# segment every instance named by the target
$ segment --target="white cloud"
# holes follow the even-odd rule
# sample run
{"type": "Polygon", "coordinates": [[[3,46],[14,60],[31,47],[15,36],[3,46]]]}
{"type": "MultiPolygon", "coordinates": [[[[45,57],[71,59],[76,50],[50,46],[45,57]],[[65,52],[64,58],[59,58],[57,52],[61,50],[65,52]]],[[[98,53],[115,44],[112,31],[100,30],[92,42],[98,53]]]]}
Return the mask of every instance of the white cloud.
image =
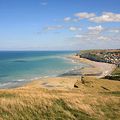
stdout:
{"type": "Polygon", "coordinates": [[[111,39],[105,36],[99,36],[98,35],[97,40],[108,40],[111,39]]]}
{"type": "Polygon", "coordinates": [[[81,41],[85,41],[88,42],[86,41],[91,42],[104,41],[108,41],[112,39],[111,37],[105,35],[97,34],[89,34],[85,33],[87,34],[78,34],[73,37],[76,38],[76,39],[81,41]]]}
{"type": "Polygon", "coordinates": [[[79,13],[75,13],[75,15],[73,15],[81,19],[94,17],[96,15],[93,13],[81,12],[79,13]]]}
{"type": "Polygon", "coordinates": [[[83,36],[78,34],[74,36],[76,37],[74,38],[82,38],[83,36]]]}
{"type": "Polygon", "coordinates": [[[72,26],[68,28],[70,29],[68,30],[73,31],[77,31],[82,29],[79,27],[72,26]]]}
{"type": "Polygon", "coordinates": [[[98,16],[94,13],[82,12],[78,12],[80,13],[75,13],[73,19],[72,17],[68,17],[64,18],[64,21],[67,22],[77,22],[81,20],[82,19],[87,19],[92,22],[100,23],[105,22],[120,22],[120,14],[118,13],[119,14],[110,12],[104,12],[99,16],[98,16]]]}
{"type": "Polygon", "coordinates": [[[112,29],[108,29],[109,32],[114,33],[120,33],[120,29],[114,29],[116,28],[112,29]]]}
{"type": "Polygon", "coordinates": [[[98,26],[90,27],[92,26],[88,27],[88,30],[98,31],[102,31],[104,28],[100,25],[98,26]]]}
{"type": "Polygon", "coordinates": [[[87,34],[92,35],[97,35],[103,32],[104,28],[100,25],[98,26],[92,26],[88,27],[88,29],[87,34]]]}
{"type": "Polygon", "coordinates": [[[61,25],[56,25],[58,26],[49,26],[44,28],[44,30],[48,30],[46,31],[52,30],[56,30],[63,29],[65,27],[61,25]]]}
{"type": "Polygon", "coordinates": [[[68,22],[72,20],[71,17],[65,17],[64,20],[66,22],[68,22]]]}
{"type": "Polygon", "coordinates": [[[120,14],[116,14],[111,12],[102,12],[104,13],[100,16],[93,17],[89,19],[90,21],[99,23],[102,22],[120,22],[120,14]]]}
{"type": "Polygon", "coordinates": [[[65,17],[64,20],[64,22],[77,22],[81,19],[77,18],[65,17]]]}
{"type": "Polygon", "coordinates": [[[100,23],[105,22],[120,22],[120,14],[118,13],[107,12],[103,12],[100,16],[98,16],[94,13],[82,12],[78,12],[80,13],[75,13],[73,18],[69,17],[64,18],[65,23],[66,22],[70,21],[71,22],[77,22],[82,19],[87,19],[92,22],[100,23]]]}

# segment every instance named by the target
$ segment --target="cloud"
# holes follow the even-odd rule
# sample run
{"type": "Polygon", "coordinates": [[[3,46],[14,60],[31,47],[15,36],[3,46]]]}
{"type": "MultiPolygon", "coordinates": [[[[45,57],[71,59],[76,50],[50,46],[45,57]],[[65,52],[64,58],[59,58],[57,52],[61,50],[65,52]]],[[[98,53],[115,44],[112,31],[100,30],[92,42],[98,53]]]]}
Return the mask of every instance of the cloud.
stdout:
{"type": "Polygon", "coordinates": [[[86,34],[77,34],[73,37],[79,41],[89,42],[90,43],[95,43],[93,42],[97,43],[95,42],[106,41],[110,41],[112,38],[110,36],[98,34],[90,34],[84,33],[86,34]]]}
{"type": "Polygon", "coordinates": [[[68,28],[70,31],[78,31],[82,29],[80,27],[72,26],[68,28]]]}
{"type": "Polygon", "coordinates": [[[90,21],[98,23],[103,22],[120,22],[120,14],[116,14],[111,12],[103,12],[101,16],[99,16],[93,17],[89,19],[90,21]]]}
{"type": "Polygon", "coordinates": [[[110,32],[113,33],[120,33],[120,28],[112,28],[107,30],[110,32]]]}
{"type": "Polygon", "coordinates": [[[71,17],[65,17],[64,20],[66,22],[68,22],[72,20],[71,17]]]}
{"type": "Polygon", "coordinates": [[[43,28],[43,31],[48,31],[59,30],[66,29],[64,30],[75,31],[81,31],[82,29],[78,26],[65,26],[61,25],[58,25],[54,26],[48,26],[43,28]]]}
{"type": "Polygon", "coordinates": [[[75,38],[82,38],[83,36],[79,34],[75,35],[75,38]]]}
{"type": "Polygon", "coordinates": [[[92,43],[96,43],[99,42],[97,43],[103,42],[107,42],[105,43],[110,42],[111,43],[112,41],[113,44],[116,43],[114,44],[118,43],[119,45],[120,39],[120,34],[118,33],[120,33],[119,29],[107,28],[103,28],[102,26],[100,27],[97,26],[93,27],[89,27],[89,29],[83,33],[78,34],[74,35],[74,38],[78,40],[78,41],[82,41],[92,43]],[[110,33],[111,32],[113,33],[110,33]]]}
{"type": "Polygon", "coordinates": [[[81,12],[77,12],[79,13],[75,13],[73,17],[68,17],[64,18],[64,21],[67,22],[77,22],[81,20],[82,19],[87,19],[91,22],[99,23],[108,22],[120,22],[120,14],[109,12],[104,12],[100,15],[98,17],[95,13],[81,12]]]}
{"type": "Polygon", "coordinates": [[[55,30],[59,30],[64,28],[64,26],[60,25],[56,25],[58,26],[49,26],[44,28],[45,31],[55,30]]]}
{"type": "Polygon", "coordinates": [[[120,31],[120,30],[110,30],[110,32],[119,33],[120,31]]]}
{"type": "Polygon", "coordinates": [[[102,31],[104,28],[100,25],[98,26],[90,27],[92,26],[88,27],[88,31],[89,30],[95,31],[93,30],[98,31],[102,31]]]}
{"type": "Polygon", "coordinates": [[[81,12],[80,13],[76,13],[73,15],[79,18],[79,19],[90,18],[95,16],[95,14],[93,13],[81,12]]]}
{"type": "Polygon", "coordinates": [[[98,35],[97,40],[108,40],[111,39],[106,36],[99,36],[98,35]]]}
{"type": "Polygon", "coordinates": [[[92,26],[88,27],[88,31],[85,33],[91,35],[96,35],[101,33],[105,30],[104,29],[101,25],[97,26],[92,26]]]}
{"type": "Polygon", "coordinates": [[[95,14],[94,13],[80,12],[81,13],[76,13],[73,15],[77,18],[67,17],[65,17],[64,20],[66,22],[77,22],[81,19],[87,19],[95,16],[95,14]]]}
{"type": "Polygon", "coordinates": [[[103,27],[100,25],[96,26],[92,26],[88,27],[88,28],[87,30],[82,32],[79,34],[74,35],[74,38],[78,40],[78,41],[82,41],[86,42],[84,41],[91,43],[92,41],[92,43],[96,42],[94,43],[99,42],[101,41],[102,43],[103,41],[110,42],[114,42],[112,43],[116,42],[120,42],[120,36],[119,32],[120,34],[120,30],[119,26],[118,28],[109,28],[109,27],[107,28],[103,27]]]}

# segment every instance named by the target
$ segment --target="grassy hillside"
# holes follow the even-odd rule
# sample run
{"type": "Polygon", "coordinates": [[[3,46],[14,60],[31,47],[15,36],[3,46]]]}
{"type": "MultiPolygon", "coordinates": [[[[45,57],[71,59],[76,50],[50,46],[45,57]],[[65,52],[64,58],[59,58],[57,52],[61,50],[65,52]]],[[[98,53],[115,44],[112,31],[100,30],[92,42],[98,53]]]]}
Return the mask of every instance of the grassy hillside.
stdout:
{"type": "Polygon", "coordinates": [[[119,75],[120,77],[120,67],[117,67],[112,73],[112,75],[119,75]]]}
{"type": "MultiPolygon", "coordinates": [[[[78,89],[62,90],[49,90],[36,87],[33,85],[34,87],[30,86],[22,87],[17,89],[5,90],[0,90],[0,120],[109,120],[119,120],[120,116],[120,83],[117,81],[111,81],[101,80],[91,77],[86,77],[85,79],[86,83],[84,85],[80,83],[80,84],[78,89]]],[[[76,78],[76,82],[77,80],[79,78],[76,78]]]]}
{"type": "Polygon", "coordinates": [[[104,77],[107,78],[105,79],[116,80],[120,81],[120,67],[118,67],[111,73],[112,74],[104,77]]]}

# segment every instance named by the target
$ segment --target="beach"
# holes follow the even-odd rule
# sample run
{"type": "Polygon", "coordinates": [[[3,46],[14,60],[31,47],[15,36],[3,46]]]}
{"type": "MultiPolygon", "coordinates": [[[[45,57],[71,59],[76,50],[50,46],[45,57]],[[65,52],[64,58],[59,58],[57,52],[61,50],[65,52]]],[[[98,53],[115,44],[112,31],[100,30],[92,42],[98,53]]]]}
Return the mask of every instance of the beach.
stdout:
{"type": "MultiPolygon", "coordinates": [[[[116,67],[114,64],[105,63],[92,61],[84,58],[79,58],[79,56],[71,55],[66,55],[63,57],[64,56],[59,56],[59,60],[60,59],[57,63],[55,63],[55,69],[51,67],[54,66],[54,63],[52,61],[51,62],[53,65],[51,66],[50,66],[46,64],[45,67],[46,67],[45,72],[47,69],[47,65],[49,68],[48,70],[51,75],[54,74],[54,76],[55,77],[50,77],[49,74],[46,74],[46,76],[29,80],[29,79],[27,81],[24,81],[24,79],[20,79],[18,82],[17,80],[12,82],[12,81],[7,82],[9,83],[0,84],[3,85],[5,84],[6,87],[1,87],[1,89],[4,88],[4,89],[6,88],[10,89],[11,88],[15,88],[20,87],[26,85],[30,85],[34,83],[36,83],[36,85],[37,87],[41,87],[51,89],[72,89],[74,86],[75,82],[79,79],[80,79],[80,76],[93,76],[97,78],[102,78],[105,76],[110,74],[116,67]],[[62,66],[68,65],[67,66],[67,68],[71,69],[66,72],[61,72],[66,70],[63,69],[66,67],[60,67],[62,66]],[[65,63],[60,65],[56,65],[59,64],[60,60],[62,61],[65,60],[65,63]],[[58,72],[60,71],[59,75],[55,75],[57,73],[56,70],[60,70],[58,72]],[[39,86],[37,84],[38,81],[39,86]],[[68,66],[70,65],[71,67],[68,66]],[[61,68],[56,68],[59,67],[61,68]]],[[[29,63],[29,60],[33,60],[27,58],[23,60],[26,62],[18,62],[19,59],[16,60],[14,64],[16,64],[18,65],[18,63],[22,66],[29,63]],[[17,63],[16,62],[17,60],[17,63]]],[[[34,70],[36,69],[31,70],[31,72],[33,71],[32,75],[34,75],[34,73],[38,73],[36,74],[39,75],[37,70],[43,71],[42,70],[42,68],[40,68],[36,67],[39,69],[34,70]]],[[[58,57],[57,56],[53,56],[52,60],[58,59],[58,57]]],[[[39,66],[42,65],[42,60],[41,63],[39,66]]],[[[37,61],[34,61],[34,65],[36,62],[37,61]]],[[[50,59],[51,60],[51,58],[52,57],[49,57],[50,59]]],[[[29,77],[29,75],[28,74],[28,79],[29,77]]],[[[36,60],[36,58],[33,59],[36,60]]],[[[39,58],[40,59],[41,61],[41,58],[39,58]]],[[[28,67],[27,65],[26,67],[28,67]]],[[[38,61],[38,58],[37,59],[38,61]]],[[[27,70],[26,71],[27,73],[27,70]]],[[[35,84],[34,85],[35,87],[35,84]]]]}
{"type": "Polygon", "coordinates": [[[114,64],[105,63],[101,62],[97,62],[89,60],[84,58],[80,58],[77,56],[68,56],[67,58],[74,60],[74,62],[81,62],[86,64],[89,66],[76,70],[74,70],[70,72],[60,76],[61,77],[54,77],[42,78],[37,80],[33,80],[33,81],[25,85],[25,87],[28,86],[38,88],[56,89],[63,90],[67,90],[72,89],[74,88],[74,84],[75,84],[77,80],[80,80],[80,77],[81,75],[86,76],[97,78],[103,78],[105,76],[110,74],[116,67],[114,64]],[[74,75],[73,76],[73,72],[75,74],[75,72],[80,73],[80,75],[78,74],[74,75]]]}
{"type": "Polygon", "coordinates": [[[72,60],[65,57],[76,52],[64,51],[3,51],[5,52],[0,51],[0,89],[2,89],[13,88],[21,86],[27,83],[37,79],[49,77],[55,77],[72,70],[72,69],[84,67],[83,66],[85,65],[81,63],[77,64],[73,62],[71,62],[72,60]]]}
{"type": "Polygon", "coordinates": [[[85,58],[81,58],[78,56],[69,56],[69,58],[76,60],[89,65],[89,67],[84,67],[81,71],[82,74],[85,75],[95,76],[99,78],[105,77],[105,76],[110,74],[116,67],[116,65],[102,62],[91,61],[91,60],[85,58]]]}

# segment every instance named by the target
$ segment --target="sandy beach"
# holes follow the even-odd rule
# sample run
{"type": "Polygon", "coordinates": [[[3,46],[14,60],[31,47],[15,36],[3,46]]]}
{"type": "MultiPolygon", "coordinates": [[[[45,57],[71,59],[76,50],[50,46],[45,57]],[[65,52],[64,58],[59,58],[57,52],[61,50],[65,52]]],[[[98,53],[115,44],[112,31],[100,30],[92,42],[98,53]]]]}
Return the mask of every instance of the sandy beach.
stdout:
{"type": "Polygon", "coordinates": [[[82,68],[80,72],[84,75],[95,76],[98,78],[101,78],[105,76],[110,74],[116,67],[116,65],[107,63],[99,62],[92,61],[84,58],[80,58],[79,56],[69,56],[69,58],[70,58],[77,61],[84,63],[89,65],[89,67],[84,67],[83,70],[82,68]]]}
{"type": "MultiPolygon", "coordinates": [[[[34,80],[30,83],[29,83],[23,87],[43,88],[52,89],[66,90],[69,90],[74,88],[74,84],[79,80],[80,80],[80,76],[62,76],[64,77],[59,77],[47,78],[43,78],[36,80],[34,80]]],[[[89,60],[84,58],[80,58],[77,56],[69,56],[68,58],[76,61],[77,62],[81,62],[87,64],[88,64],[89,67],[85,67],[80,70],[77,71],[79,72],[83,75],[93,77],[99,79],[97,78],[101,78],[105,76],[106,75],[110,74],[116,67],[115,65],[107,63],[97,62],[89,60]]]]}

